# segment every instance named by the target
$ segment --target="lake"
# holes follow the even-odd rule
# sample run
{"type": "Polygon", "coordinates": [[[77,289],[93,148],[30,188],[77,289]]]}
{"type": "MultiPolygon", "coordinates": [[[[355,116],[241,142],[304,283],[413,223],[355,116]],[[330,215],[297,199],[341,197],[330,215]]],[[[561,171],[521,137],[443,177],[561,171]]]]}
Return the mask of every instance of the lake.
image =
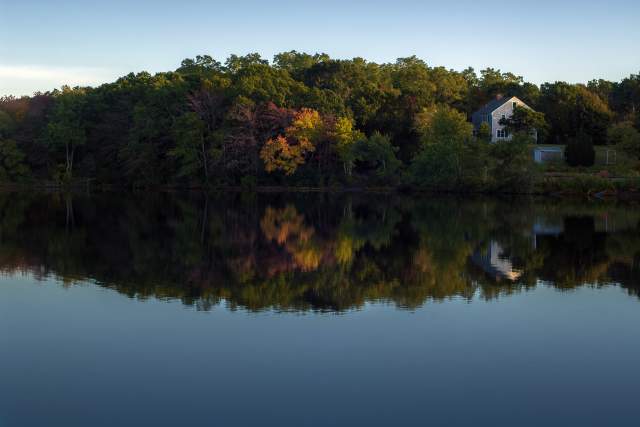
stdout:
{"type": "Polygon", "coordinates": [[[531,425],[637,425],[640,381],[640,210],[636,204],[605,201],[372,194],[174,194],[168,193],[72,195],[3,192],[0,203],[0,426],[162,426],[191,425],[246,426],[531,425]]]}

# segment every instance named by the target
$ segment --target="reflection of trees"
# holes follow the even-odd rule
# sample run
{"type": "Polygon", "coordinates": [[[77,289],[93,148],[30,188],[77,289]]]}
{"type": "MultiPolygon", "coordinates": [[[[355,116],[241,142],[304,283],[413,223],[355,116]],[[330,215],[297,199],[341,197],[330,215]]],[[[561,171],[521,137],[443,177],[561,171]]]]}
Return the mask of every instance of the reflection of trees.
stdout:
{"type": "Polygon", "coordinates": [[[287,310],[343,310],[361,306],[368,301],[390,301],[401,307],[414,308],[429,300],[456,296],[492,298],[533,287],[541,280],[562,288],[616,282],[638,296],[640,272],[640,215],[624,206],[550,203],[544,200],[518,199],[397,198],[384,195],[254,195],[226,194],[221,196],[150,194],[126,197],[113,195],[92,196],[1,194],[0,199],[0,269],[5,272],[30,271],[37,275],[56,274],[66,283],[89,278],[134,298],[177,298],[205,309],[223,300],[230,306],[257,310],[268,308],[287,310]],[[471,260],[474,254],[486,251],[490,242],[497,242],[512,265],[523,273],[514,280],[498,280],[471,260]],[[551,233],[534,235],[535,224],[552,224],[558,229],[551,233]]]}
{"type": "Polygon", "coordinates": [[[314,270],[319,266],[322,255],[318,242],[313,239],[314,235],[314,228],[305,225],[303,216],[299,214],[293,206],[289,205],[282,209],[275,209],[271,207],[266,208],[264,216],[260,222],[262,230],[267,240],[272,241],[272,240],[285,247],[288,253],[293,257],[295,264],[303,271],[309,271],[314,270]]]}
{"type": "Polygon", "coordinates": [[[552,281],[559,287],[574,287],[584,283],[597,283],[599,279],[605,275],[608,269],[609,260],[605,250],[606,233],[595,233],[594,221],[593,217],[570,217],[565,220],[564,232],[560,236],[541,239],[540,246],[546,249],[548,254],[543,265],[538,270],[540,276],[545,280],[552,281]]]}

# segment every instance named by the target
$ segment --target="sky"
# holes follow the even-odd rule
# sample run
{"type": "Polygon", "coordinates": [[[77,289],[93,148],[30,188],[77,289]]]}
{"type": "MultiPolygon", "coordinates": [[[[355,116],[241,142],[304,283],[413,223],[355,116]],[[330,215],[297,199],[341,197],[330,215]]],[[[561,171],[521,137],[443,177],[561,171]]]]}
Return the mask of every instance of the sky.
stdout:
{"type": "Polygon", "coordinates": [[[335,58],[361,57],[374,62],[391,62],[400,57],[416,55],[431,65],[461,70],[469,66],[479,70],[490,66],[522,76],[528,81],[539,84],[548,81],[586,82],[595,78],[615,80],[640,72],[640,0],[553,0],[488,2],[463,0],[420,1],[416,0],[315,0],[227,0],[223,1],[185,0],[0,0],[0,95],[26,95],[67,85],[96,85],[111,81],[130,72],[148,71],[152,73],[176,69],[182,59],[200,54],[208,54],[223,62],[228,55],[257,52],[267,59],[282,51],[324,52],[335,58]]]}

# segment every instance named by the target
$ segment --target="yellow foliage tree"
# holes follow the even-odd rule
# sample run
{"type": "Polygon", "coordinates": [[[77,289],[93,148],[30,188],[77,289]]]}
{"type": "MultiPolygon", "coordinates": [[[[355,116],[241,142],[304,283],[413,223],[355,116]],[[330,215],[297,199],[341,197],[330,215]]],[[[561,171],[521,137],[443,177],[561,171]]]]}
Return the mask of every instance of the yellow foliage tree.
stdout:
{"type": "Polygon", "coordinates": [[[291,125],[286,130],[286,135],[296,139],[299,141],[306,141],[315,145],[324,135],[325,131],[325,124],[319,112],[312,109],[304,108],[295,114],[291,125]]]}
{"type": "Polygon", "coordinates": [[[272,172],[278,170],[282,171],[287,175],[292,175],[296,171],[298,166],[304,164],[305,155],[310,152],[314,152],[315,148],[308,140],[299,140],[297,144],[290,144],[287,138],[281,135],[273,139],[269,139],[262,148],[260,152],[260,157],[264,162],[266,172],[272,172]]]}
{"type": "Polygon", "coordinates": [[[321,139],[325,132],[325,127],[321,116],[317,111],[310,109],[303,109],[295,114],[292,124],[285,130],[286,136],[279,135],[274,139],[269,139],[265,144],[261,150],[260,155],[265,164],[265,171],[270,172],[279,170],[288,175],[294,174],[298,167],[304,163],[307,154],[315,151],[315,143],[321,139]]]}
{"type": "Polygon", "coordinates": [[[289,205],[282,209],[276,209],[269,207],[265,210],[265,214],[260,224],[266,239],[275,241],[279,244],[284,246],[299,268],[304,271],[311,271],[317,269],[320,264],[322,257],[321,246],[313,239],[314,233],[314,228],[305,225],[304,216],[298,213],[294,206],[289,205]]]}
{"type": "Polygon", "coordinates": [[[336,144],[336,150],[339,157],[343,164],[344,171],[346,176],[351,176],[355,159],[354,147],[354,143],[360,139],[364,138],[364,133],[354,129],[354,125],[353,120],[347,117],[339,117],[335,122],[334,126],[331,132],[333,138],[336,144]]]}

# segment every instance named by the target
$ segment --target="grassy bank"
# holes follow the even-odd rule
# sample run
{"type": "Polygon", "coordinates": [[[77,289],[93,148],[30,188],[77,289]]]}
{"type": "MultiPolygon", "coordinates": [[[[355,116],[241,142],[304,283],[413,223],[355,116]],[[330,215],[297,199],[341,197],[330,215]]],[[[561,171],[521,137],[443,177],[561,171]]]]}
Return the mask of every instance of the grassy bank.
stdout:
{"type": "Polygon", "coordinates": [[[526,191],[469,189],[461,188],[453,190],[449,188],[428,188],[404,185],[392,186],[259,186],[252,187],[232,186],[172,186],[166,185],[141,188],[136,188],[81,182],[64,185],[51,182],[34,182],[22,184],[12,184],[0,185],[0,189],[7,191],[39,191],[114,192],[162,191],[186,192],[191,191],[230,192],[284,193],[289,192],[333,192],[337,193],[354,192],[389,193],[406,193],[425,194],[429,193],[468,194],[529,194],[533,195],[615,197],[624,198],[640,198],[640,177],[603,177],[596,174],[582,173],[564,174],[546,174],[535,180],[532,187],[526,191]]]}

